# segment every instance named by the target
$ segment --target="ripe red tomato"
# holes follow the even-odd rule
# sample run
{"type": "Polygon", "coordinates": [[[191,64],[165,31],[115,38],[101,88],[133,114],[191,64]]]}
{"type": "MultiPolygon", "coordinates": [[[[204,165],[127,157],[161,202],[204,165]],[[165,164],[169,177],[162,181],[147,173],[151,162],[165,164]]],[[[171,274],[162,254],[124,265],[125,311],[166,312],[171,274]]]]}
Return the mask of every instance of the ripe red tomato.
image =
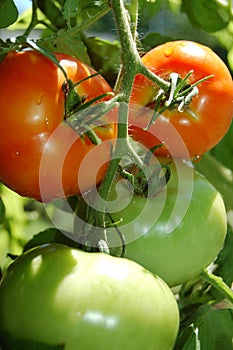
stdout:
{"type": "Polygon", "coordinates": [[[233,84],[231,75],[223,61],[209,48],[198,43],[187,41],[175,41],[166,43],[154,48],[142,57],[142,61],[146,67],[166,80],[171,72],[177,72],[182,79],[192,70],[194,71],[188,80],[188,84],[192,84],[205,77],[212,75],[214,76],[198,85],[199,93],[193,98],[191,103],[180,113],[177,108],[168,109],[160,115],[147,131],[145,129],[152,116],[155,105],[155,98],[159,89],[156,85],[142,75],[136,75],[131,97],[131,103],[145,106],[150,108],[137,113],[133,112],[129,115],[130,133],[134,139],[141,142],[149,148],[158,144],[164,143],[164,146],[157,150],[157,154],[162,155],[167,155],[171,154],[173,158],[180,158],[195,157],[201,155],[206,152],[218,143],[225,134],[229,127],[232,119],[233,111],[233,84]]]}
{"type": "MultiPolygon", "coordinates": [[[[65,122],[63,122],[65,106],[65,94],[63,90],[64,75],[56,64],[38,52],[34,51],[25,51],[23,52],[10,52],[0,64],[0,76],[1,80],[0,93],[0,119],[1,123],[0,136],[0,180],[9,187],[21,195],[44,201],[48,201],[58,197],[63,197],[77,194],[90,188],[101,180],[106,169],[106,165],[110,157],[111,146],[110,142],[116,135],[115,125],[111,123],[109,117],[105,116],[101,118],[102,127],[95,127],[96,134],[103,142],[98,145],[94,145],[87,136],[81,136],[65,122]],[[90,151],[89,162],[85,162],[85,176],[80,187],[79,172],[82,162],[90,151]]],[[[95,73],[93,69],[74,58],[64,54],[56,53],[57,58],[70,80],[77,82],[95,73]]],[[[89,101],[112,90],[104,78],[99,75],[88,79],[77,85],[76,89],[82,100],[89,101]]]]}

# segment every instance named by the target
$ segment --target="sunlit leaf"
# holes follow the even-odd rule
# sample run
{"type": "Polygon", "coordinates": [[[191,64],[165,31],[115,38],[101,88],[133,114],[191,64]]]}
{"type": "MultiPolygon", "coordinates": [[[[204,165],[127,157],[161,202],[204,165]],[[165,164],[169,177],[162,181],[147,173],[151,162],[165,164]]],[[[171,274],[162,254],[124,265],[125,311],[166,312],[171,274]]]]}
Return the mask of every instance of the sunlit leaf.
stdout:
{"type": "Polygon", "coordinates": [[[87,51],[86,47],[78,35],[74,36],[73,37],[72,33],[68,33],[67,35],[63,37],[63,36],[57,38],[56,43],[57,50],[58,52],[62,52],[75,57],[83,62],[87,64],[90,64],[90,60],[87,51]]]}
{"type": "Polygon", "coordinates": [[[217,0],[205,1],[207,0],[196,0],[191,3],[190,4],[190,0],[182,0],[182,9],[188,16],[193,25],[201,28],[208,32],[214,32],[223,28],[227,26],[229,22],[231,15],[230,10],[229,12],[229,7],[224,4],[224,3],[217,0]]]}

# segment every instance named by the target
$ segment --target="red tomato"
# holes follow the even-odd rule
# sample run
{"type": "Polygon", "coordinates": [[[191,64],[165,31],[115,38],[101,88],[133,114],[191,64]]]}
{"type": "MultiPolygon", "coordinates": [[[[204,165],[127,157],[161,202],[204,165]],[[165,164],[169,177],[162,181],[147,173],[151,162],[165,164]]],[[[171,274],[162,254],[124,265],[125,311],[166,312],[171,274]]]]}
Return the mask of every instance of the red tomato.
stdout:
{"type": "MultiPolygon", "coordinates": [[[[44,201],[49,201],[55,198],[68,196],[77,194],[90,188],[101,181],[106,169],[107,163],[110,159],[111,141],[116,135],[115,124],[111,123],[109,116],[102,116],[100,126],[93,126],[97,135],[103,142],[98,145],[94,145],[87,136],[80,135],[64,121],[65,101],[65,94],[62,87],[65,80],[64,75],[60,68],[49,59],[36,51],[25,51],[23,52],[10,52],[0,64],[0,76],[1,80],[0,93],[0,107],[1,111],[0,118],[1,123],[0,134],[0,180],[9,187],[21,195],[44,201]],[[82,162],[90,151],[89,162],[85,162],[85,175],[82,171],[82,184],[81,188],[78,176],[82,162]]],[[[67,75],[73,82],[77,82],[95,73],[93,69],[74,58],[67,55],[58,53],[56,56],[67,75]]],[[[112,90],[104,78],[98,75],[77,85],[76,89],[82,100],[89,101],[112,90]]]]}
{"type": "Polygon", "coordinates": [[[160,115],[147,131],[145,129],[153,114],[153,110],[155,106],[155,98],[159,90],[158,86],[153,83],[142,75],[136,75],[131,97],[131,103],[150,107],[141,111],[131,112],[129,116],[129,132],[135,140],[140,141],[149,148],[162,143],[165,145],[157,150],[157,154],[165,156],[170,154],[175,158],[186,158],[199,156],[206,152],[218,143],[226,133],[231,123],[233,112],[233,87],[232,78],[225,64],[210,48],[194,42],[186,41],[176,41],[163,44],[151,50],[142,57],[142,61],[146,67],[164,79],[168,79],[170,73],[177,72],[182,79],[192,70],[194,71],[188,80],[188,84],[192,84],[205,77],[212,75],[214,76],[198,85],[199,94],[194,97],[189,105],[185,107],[183,111],[179,112],[177,108],[168,109],[160,115]]]}

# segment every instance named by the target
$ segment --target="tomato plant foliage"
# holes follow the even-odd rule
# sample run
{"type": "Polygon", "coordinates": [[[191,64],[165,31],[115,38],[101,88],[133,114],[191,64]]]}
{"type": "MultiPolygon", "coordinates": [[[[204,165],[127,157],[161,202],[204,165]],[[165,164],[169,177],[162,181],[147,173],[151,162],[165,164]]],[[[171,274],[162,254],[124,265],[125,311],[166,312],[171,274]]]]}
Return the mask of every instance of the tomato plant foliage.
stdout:
{"type": "Polygon", "coordinates": [[[145,0],[99,0],[33,0],[22,11],[19,1],[5,0],[0,2],[0,261],[2,279],[0,285],[0,349],[51,350],[101,349],[212,350],[228,350],[232,348],[233,222],[233,139],[232,134],[233,14],[231,1],[145,0]],[[195,48],[201,49],[201,56],[195,55],[195,48]]]}

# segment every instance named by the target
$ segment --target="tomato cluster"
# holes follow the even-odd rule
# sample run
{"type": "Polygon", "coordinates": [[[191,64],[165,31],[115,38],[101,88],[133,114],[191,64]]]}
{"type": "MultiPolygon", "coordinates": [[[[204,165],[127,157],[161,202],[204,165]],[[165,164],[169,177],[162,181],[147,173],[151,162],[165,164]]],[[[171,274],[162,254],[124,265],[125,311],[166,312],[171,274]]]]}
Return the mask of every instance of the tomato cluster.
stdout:
{"type": "MultiPolygon", "coordinates": [[[[0,284],[0,344],[4,350],[9,350],[13,338],[13,348],[18,349],[43,346],[62,346],[65,350],[120,349],[146,349],[171,350],[175,344],[179,323],[179,315],[176,299],[169,287],[177,286],[195,277],[215,259],[223,245],[226,233],[227,220],[223,199],[216,189],[194,169],[190,159],[201,155],[217,144],[227,131],[231,123],[233,111],[233,85],[230,73],[218,56],[205,46],[188,41],[176,41],[161,45],[153,49],[142,57],[142,64],[167,82],[175,71],[178,85],[182,80],[181,97],[175,104],[166,104],[170,91],[163,91],[153,81],[141,74],[136,75],[132,89],[128,119],[128,130],[132,141],[127,151],[134,149],[134,156],[122,160],[109,191],[104,231],[111,255],[98,252],[92,253],[53,242],[30,250],[20,256],[9,267],[0,284]],[[124,243],[124,258],[111,256],[119,249],[119,240],[124,243]],[[185,100],[185,88],[195,93],[190,100],[185,100]],[[135,160],[142,160],[136,165],[135,160]]],[[[63,197],[79,196],[76,220],[87,216],[89,207],[83,206],[83,199],[96,195],[96,187],[103,179],[111,157],[117,135],[117,127],[114,110],[90,121],[91,116],[86,116],[87,124],[80,122],[86,104],[96,105],[107,99],[113,91],[104,78],[87,65],[70,56],[58,53],[53,54],[58,64],[36,51],[9,52],[0,65],[0,76],[2,83],[0,87],[0,180],[17,193],[44,202],[63,197]],[[70,88],[77,102],[67,111],[70,88]]]]}

